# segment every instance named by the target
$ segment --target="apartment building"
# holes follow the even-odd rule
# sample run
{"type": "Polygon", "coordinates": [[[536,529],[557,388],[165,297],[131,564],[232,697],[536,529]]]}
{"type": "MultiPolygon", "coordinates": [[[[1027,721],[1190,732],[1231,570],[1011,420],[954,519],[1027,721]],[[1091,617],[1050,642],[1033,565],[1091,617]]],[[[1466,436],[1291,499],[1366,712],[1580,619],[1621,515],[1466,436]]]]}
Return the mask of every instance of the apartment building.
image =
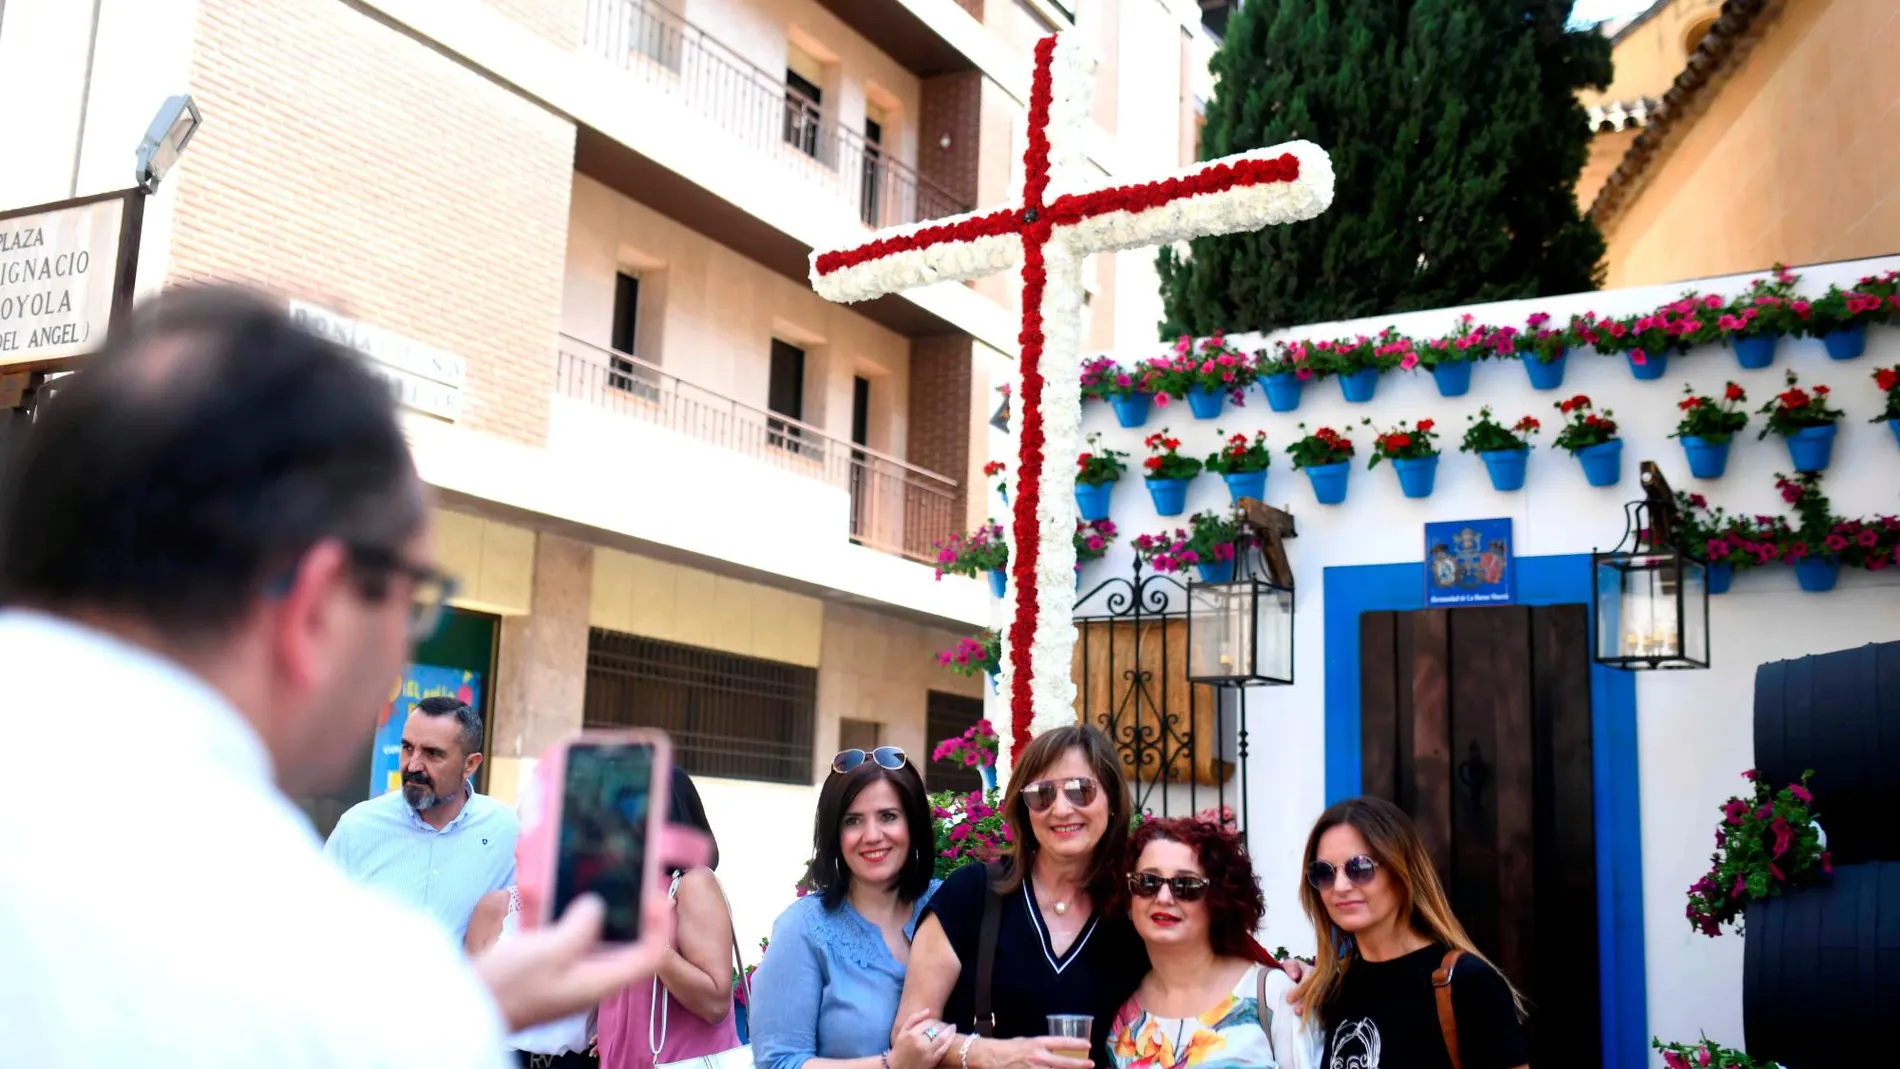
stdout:
{"type": "MultiPolygon", "coordinates": [[[[658,725],[672,732],[731,848],[723,865],[748,939],[765,933],[806,856],[815,786],[838,747],[898,743],[927,765],[928,745],[980,716],[983,683],[940,670],[931,655],[1001,612],[977,582],[932,576],[930,544],[1001,510],[980,469],[1004,445],[990,418],[1013,371],[1018,307],[1012,278],[945,284],[848,308],[817,298],[805,279],[809,252],[880,228],[1006,202],[1020,183],[1031,48],[1039,36],[1077,23],[1069,0],[8,0],[0,9],[0,95],[36,103],[0,121],[5,144],[33,147],[0,167],[0,211],[129,186],[132,151],[159,100],[189,91],[205,119],[184,160],[145,205],[137,290],[214,280],[265,287],[312,326],[352,341],[393,383],[423,476],[437,490],[441,559],[465,581],[453,615],[401,685],[413,696],[448,689],[482,703],[491,721],[486,790],[508,799],[537,752],[581,725],[658,725]]],[[[1090,160],[1118,180],[1165,172],[1191,159],[1211,42],[1200,5],[1182,0],[1104,0],[1079,15],[1099,57],[1090,160]]],[[[1151,340],[1160,314],[1150,253],[1099,256],[1091,268],[1089,344],[1102,348],[1151,340]]],[[[320,830],[387,778],[373,745],[360,782],[307,804],[320,830]]]]}

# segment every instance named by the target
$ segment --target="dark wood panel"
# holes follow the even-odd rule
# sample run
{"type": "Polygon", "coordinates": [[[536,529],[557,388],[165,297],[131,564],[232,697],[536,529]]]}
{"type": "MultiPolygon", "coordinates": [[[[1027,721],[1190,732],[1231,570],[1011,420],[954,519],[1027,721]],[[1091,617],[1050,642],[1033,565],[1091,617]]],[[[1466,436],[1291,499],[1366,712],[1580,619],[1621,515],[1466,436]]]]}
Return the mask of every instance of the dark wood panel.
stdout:
{"type": "Polygon", "coordinates": [[[1361,794],[1387,799],[1401,805],[1398,789],[1398,684],[1400,669],[1395,640],[1398,614],[1391,612],[1367,612],[1360,619],[1361,681],[1361,794]]]}
{"type": "Polygon", "coordinates": [[[1410,623],[1412,682],[1411,688],[1413,737],[1411,741],[1412,769],[1408,779],[1417,796],[1409,807],[1441,879],[1449,887],[1453,854],[1453,761],[1451,753],[1449,610],[1429,610],[1412,613],[1410,623]]]}
{"type": "Polygon", "coordinates": [[[1498,724],[1512,704],[1528,703],[1527,611],[1510,607],[1460,609],[1452,618],[1450,652],[1452,876],[1448,886],[1454,908],[1479,948],[1510,976],[1514,963],[1505,956],[1501,875],[1500,813],[1503,809],[1528,804],[1529,799],[1500,792],[1500,768],[1508,762],[1500,750],[1498,724]]]}
{"type": "Polygon", "coordinates": [[[1588,614],[1582,604],[1534,608],[1532,618],[1532,643],[1536,797],[1534,827],[1537,900],[1546,916],[1563,916],[1567,923],[1535,926],[1535,971],[1517,980],[1536,1003],[1532,1021],[1533,1065],[1601,1065],[1600,1002],[1594,820],[1593,731],[1589,689],[1588,614]]]}

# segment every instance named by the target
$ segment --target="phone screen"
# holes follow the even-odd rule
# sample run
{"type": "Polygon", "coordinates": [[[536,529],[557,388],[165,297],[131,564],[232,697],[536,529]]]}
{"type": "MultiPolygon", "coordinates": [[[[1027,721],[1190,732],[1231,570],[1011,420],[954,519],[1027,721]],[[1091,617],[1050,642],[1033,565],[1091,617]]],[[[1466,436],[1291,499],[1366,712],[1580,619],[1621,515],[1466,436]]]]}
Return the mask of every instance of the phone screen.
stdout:
{"type": "Polygon", "coordinates": [[[607,906],[602,941],[631,944],[639,939],[653,769],[653,748],[645,744],[575,743],[567,752],[552,917],[559,918],[576,897],[588,892],[598,894],[607,906]]]}

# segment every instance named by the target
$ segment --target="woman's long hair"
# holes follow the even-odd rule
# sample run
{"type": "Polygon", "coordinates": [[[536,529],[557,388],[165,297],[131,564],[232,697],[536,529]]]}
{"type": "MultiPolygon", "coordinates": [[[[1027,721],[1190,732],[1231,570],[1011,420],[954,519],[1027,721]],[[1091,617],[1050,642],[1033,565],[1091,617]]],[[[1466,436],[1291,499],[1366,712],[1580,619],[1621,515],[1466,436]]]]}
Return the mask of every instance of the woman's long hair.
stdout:
{"type": "MultiPolygon", "coordinates": [[[[1307,986],[1306,1004],[1317,1009],[1322,1019],[1340,992],[1346,970],[1357,955],[1351,935],[1333,924],[1320,891],[1303,877],[1317,857],[1319,842],[1326,832],[1342,824],[1353,828],[1365,839],[1373,859],[1391,879],[1399,898],[1398,913],[1401,923],[1423,936],[1491,964],[1478,950],[1455,916],[1437,876],[1430,854],[1410,818],[1392,802],[1370,796],[1342,800],[1326,810],[1313,827],[1305,848],[1300,900],[1318,936],[1317,962],[1307,986]]],[[[1496,966],[1492,965],[1510,990],[1520,1018],[1526,1013],[1522,996],[1496,966]]]]}
{"type": "Polygon", "coordinates": [[[1119,755],[1108,738],[1093,726],[1080,724],[1053,728],[1036,737],[1019,755],[1013,755],[1013,770],[1001,805],[1011,840],[1003,855],[1007,865],[995,889],[1004,894],[1014,892],[1028,875],[1038,849],[1028,808],[1021,794],[1022,788],[1045,777],[1048,769],[1070,750],[1081,752],[1107,801],[1107,823],[1101,840],[1097,843],[1085,881],[1090,895],[1099,905],[1108,902],[1125,875],[1124,862],[1133,804],[1119,755]]]}

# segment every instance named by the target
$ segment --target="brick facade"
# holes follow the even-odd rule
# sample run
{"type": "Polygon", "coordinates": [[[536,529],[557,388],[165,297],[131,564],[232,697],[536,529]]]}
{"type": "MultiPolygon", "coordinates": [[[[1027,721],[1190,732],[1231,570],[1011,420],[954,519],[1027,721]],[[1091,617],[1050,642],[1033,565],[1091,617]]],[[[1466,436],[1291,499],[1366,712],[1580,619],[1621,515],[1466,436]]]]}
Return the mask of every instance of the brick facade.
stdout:
{"type": "MultiPolygon", "coordinates": [[[[311,301],[462,356],[468,361],[461,424],[530,444],[545,441],[560,316],[575,133],[572,124],[338,0],[202,0],[190,87],[206,119],[178,176],[170,283],[228,280],[311,301]]],[[[516,0],[513,7],[563,8],[565,0],[516,0]]]]}
{"type": "Polygon", "coordinates": [[[980,511],[985,499],[980,469],[981,460],[977,458],[974,489],[970,472],[973,466],[971,417],[974,367],[971,339],[966,335],[943,335],[912,340],[907,403],[910,422],[906,460],[958,481],[953,515],[968,519],[974,506],[980,511]]]}
{"type": "Polygon", "coordinates": [[[977,206],[980,149],[982,73],[972,70],[922,79],[921,94],[918,164],[919,173],[965,205],[977,206]],[[946,135],[951,139],[948,149],[941,143],[946,135]]]}
{"type": "Polygon", "coordinates": [[[577,49],[582,43],[586,14],[586,0],[487,0],[490,6],[565,49],[577,49]]]}

